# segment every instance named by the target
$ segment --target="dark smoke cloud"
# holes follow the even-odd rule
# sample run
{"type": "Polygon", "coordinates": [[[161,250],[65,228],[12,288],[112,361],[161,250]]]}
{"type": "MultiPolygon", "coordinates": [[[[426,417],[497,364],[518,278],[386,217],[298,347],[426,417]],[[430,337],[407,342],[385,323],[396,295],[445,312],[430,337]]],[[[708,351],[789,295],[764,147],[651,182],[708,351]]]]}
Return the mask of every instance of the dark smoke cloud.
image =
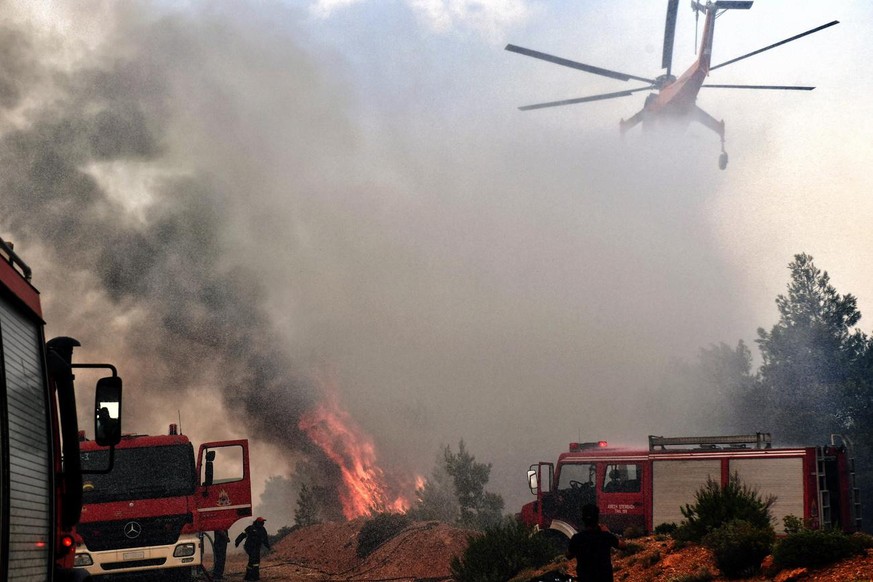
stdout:
{"type": "MultiPolygon", "coordinates": [[[[224,20],[192,20],[183,15],[135,22],[137,26],[124,28],[126,14],[120,14],[118,36],[124,39],[120,58],[97,53],[65,72],[43,66],[39,47],[28,46],[26,32],[0,29],[3,69],[0,73],[0,103],[9,117],[27,97],[37,104],[24,110],[25,121],[0,138],[0,212],[5,233],[26,248],[39,245],[47,249],[46,263],[67,273],[58,277],[71,282],[76,271],[88,273],[107,310],[137,311],[136,324],[114,331],[123,337],[88,338],[113,351],[123,349],[130,364],[144,373],[128,390],[129,418],[171,398],[183,400],[190,386],[214,381],[232,424],[243,426],[246,435],[275,445],[292,459],[298,454],[316,462],[324,477],[337,479],[336,470],[296,426],[302,414],[311,409],[318,395],[308,377],[290,357],[283,339],[275,332],[265,307],[265,286],[256,270],[226,258],[233,254],[232,215],[240,209],[240,192],[217,176],[187,166],[182,175],[159,177],[148,190],[151,201],[140,218],[132,218],[121,201],[111,195],[89,169],[97,165],[160,165],[169,159],[176,163],[188,157],[175,151],[170,132],[177,112],[172,105],[180,87],[173,74],[192,71],[222,34],[232,42],[236,34],[224,20]],[[32,93],[47,87],[54,98],[40,102],[32,93]],[[52,80],[46,85],[33,84],[34,76],[52,80]]],[[[89,289],[71,286],[52,289],[47,302],[72,304],[87,296],[89,289]]],[[[76,329],[78,323],[56,308],[64,324],[76,329]]]]}

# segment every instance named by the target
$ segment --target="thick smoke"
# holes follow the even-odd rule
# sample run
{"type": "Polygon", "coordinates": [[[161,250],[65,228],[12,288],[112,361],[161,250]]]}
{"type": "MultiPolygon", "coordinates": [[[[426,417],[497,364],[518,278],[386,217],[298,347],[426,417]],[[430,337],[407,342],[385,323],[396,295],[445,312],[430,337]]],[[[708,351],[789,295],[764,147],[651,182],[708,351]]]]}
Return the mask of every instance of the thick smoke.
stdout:
{"type": "Polygon", "coordinates": [[[299,458],[315,459],[325,478],[337,478],[333,468],[297,429],[297,419],[320,398],[312,370],[335,370],[341,395],[357,422],[377,436],[383,461],[429,475],[438,447],[464,439],[480,461],[495,463],[491,481],[512,512],[525,492],[524,470],[579,438],[641,438],[650,433],[688,430],[669,403],[682,397],[684,410],[693,408],[694,389],[672,391],[668,357],[688,354],[711,341],[733,341],[761,322],[740,321],[740,301],[713,231],[708,195],[717,188],[717,138],[702,131],[688,139],[629,137],[623,149],[618,140],[617,118],[642,105],[642,97],[605,128],[596,117],[615,114],[615,108],[524,115],[515,108],[531,99],[528,74],[509,65],[516,56],[462,39],[454,50],[472,55],[464,72],[452,68],[438,51],[399,52],[382,38],[413,45],[419,36],[411,22],[381,22],[377,40],[349,16],[348,31],[360,42],[359,61],[348,63],[320,44],[301,14],[273,5],[215,4],[175,11],[150,3],[77,4],[60,14],[55,28],[22,15],[0,31],[0,104],[4,109],[0,143],[0,227],[34,265],[35,282],[45,295],[50,334],[75,336],[85,344],[81,356],[116,361],[126,379],[125,420],[134,431],[155,433],[174,421],[178,410],[195,442],[228,436],[257,439],[256,464],[267,475],[290,475],[299,458]],[[504,67],[499,87],[476,83],[499,64],[504,67]]]}
{"type": "MultiPolygon", "coordinates": [[[[336,469],[296,426],[302,414],[313,407],[318,395],[307,375],[288,354],[287,341],[276,332],[266,307],[264,283],[258,271],[236,260],[234,225],[248,197],[259,197],[263,183],[253,183],[245,190],[197,167],[196,158],[209,152],[181,152],[174,131],[186,125],[176,104],[187,88],[179,76],[197,73],[198,59],[231,57],[215,47],[222,37],[234,38],[224,19],[195,21],[183,17],[154,19],[138,13],[117,15],[119,27],[106,52],[97,50],[64,70],[45,65],[44,48],[31,43],[26,31],[0,29],[3,58],[0,97],[8,125],[0,143],[0,208],[5,232],[24,248],[44,247],[46,264],[58,269],[47,302],[61,321],[50,322],[53,330],[69,325],[69,333],[98,343],[108,358],[121,358],[122,375],[133,375],[137,384],[128,386],[128,418],[160,415],[149,410],[167,402],[162,417],[174,421],[176,407],[171,403],[191,397],[190,388],[206,384],[214,387],[228,416],[214,419],[217,424],[237,424],[239,433],[274,445],[292,459],[297,455],[315,462],[321,478],[337,479],[336,469]],[[141,192],[111,192],[112,172],[135,173],[142,168],[152,173],[141,192]],[[90,334],[79,320],[83,309],[98,320],[90,334]],[[113,317],[80,305],[89,300],[103,306],[113,317]],[[136,212],[129,211],[131,202],[140,204],[136,212]]],[[[231,146],[240,159],[259,155],[239,143],[231,146]]],[[[220,87],[210,96],[202,85],[196,98],[221,100],[220,87]]],[[[217,117],[208,121],[226,129],[239,121],[217,117]]],[[[298,67],[293,53],[283,67],[298,67]]],[[[230,135],[215,131],[215,138],[230,139],[230,135]]],[[[193,418],[193,424],[208,424],[209,420],[193,418]]]]}

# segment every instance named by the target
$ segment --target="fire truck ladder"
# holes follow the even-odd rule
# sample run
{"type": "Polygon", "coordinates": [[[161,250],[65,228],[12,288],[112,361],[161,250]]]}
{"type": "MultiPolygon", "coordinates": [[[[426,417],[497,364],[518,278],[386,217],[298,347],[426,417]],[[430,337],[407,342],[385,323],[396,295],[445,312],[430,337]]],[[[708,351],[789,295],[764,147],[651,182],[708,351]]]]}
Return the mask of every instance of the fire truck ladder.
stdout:
{"type": "Polygon", "coordinates": [[[745,448],[749,445],[753,445],[757,449],[771,449],[772,439],[770,433],[754,433],[756,434],[717,436],[679,437],[665,437],[649,435],[649,450],[653,451],[657,448],[666,451],[668,446],[697,447],[704,449],[729,448],[745,448]]]}
{"type": "Polygon", "coordinates": [[[862,525],[862,518],[860,496],[860,490],[857,486],[856,479],[854,451],[853,443],[847,436],[838,434],[831,434],[831,446],[840,446],[840,442],[846,450],[847,456],[847,465],[849,477],[848,489],[850,498],[849,501],[852,511],[852,517],[856,531],[861,531],[862,525]]]}
{"type": "Polygon", "coordinates": [[[819,521],[821,529],[826,529],[831,528],[833,523],[830,500],[830,492],[827,485],[827,468],[826,457],[824,453],[824,447],[816,447],[816,473],[818,490],[819,521]]]}

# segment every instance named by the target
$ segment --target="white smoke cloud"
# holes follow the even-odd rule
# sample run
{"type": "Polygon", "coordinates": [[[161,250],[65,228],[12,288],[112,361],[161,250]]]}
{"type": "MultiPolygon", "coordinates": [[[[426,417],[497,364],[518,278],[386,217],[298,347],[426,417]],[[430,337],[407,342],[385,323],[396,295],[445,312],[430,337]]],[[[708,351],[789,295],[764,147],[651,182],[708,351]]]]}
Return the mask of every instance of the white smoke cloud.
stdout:
{"type": "MultiPolygon", "coordinates": [[[[426,28],[433,32],[442,34],[455,30],[472,31],[488,39],[498,39],[509,28],[522,22],[531,13],[526,0],[406,0],[409,7],[426,28]]],[[[311,7],[311,13],[322,18],[327,18],[336,12],[354,4],[365,2],[367,0],[317,0],[311,7]]]]}

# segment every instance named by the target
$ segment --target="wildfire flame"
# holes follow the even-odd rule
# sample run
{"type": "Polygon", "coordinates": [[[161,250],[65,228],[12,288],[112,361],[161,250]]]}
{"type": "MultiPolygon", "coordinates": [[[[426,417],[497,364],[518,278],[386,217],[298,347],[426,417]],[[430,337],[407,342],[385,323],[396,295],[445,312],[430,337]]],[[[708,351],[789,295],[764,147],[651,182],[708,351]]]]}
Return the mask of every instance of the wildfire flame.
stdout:
{"type": "Polygon", "coordinates": [[[409,497],[395,492],[402,487],[399,483],[389,484],[385,474],[378,464],[375,445],[372,439],[340,404],[334,381],[321,380],[321,385],[324,398],[315,408],[302,416],[298,425],[340,470],[344,488],[338,492],[344,517],[349,520],[382,511],[405,512],[412,506],[409,497]]]}

